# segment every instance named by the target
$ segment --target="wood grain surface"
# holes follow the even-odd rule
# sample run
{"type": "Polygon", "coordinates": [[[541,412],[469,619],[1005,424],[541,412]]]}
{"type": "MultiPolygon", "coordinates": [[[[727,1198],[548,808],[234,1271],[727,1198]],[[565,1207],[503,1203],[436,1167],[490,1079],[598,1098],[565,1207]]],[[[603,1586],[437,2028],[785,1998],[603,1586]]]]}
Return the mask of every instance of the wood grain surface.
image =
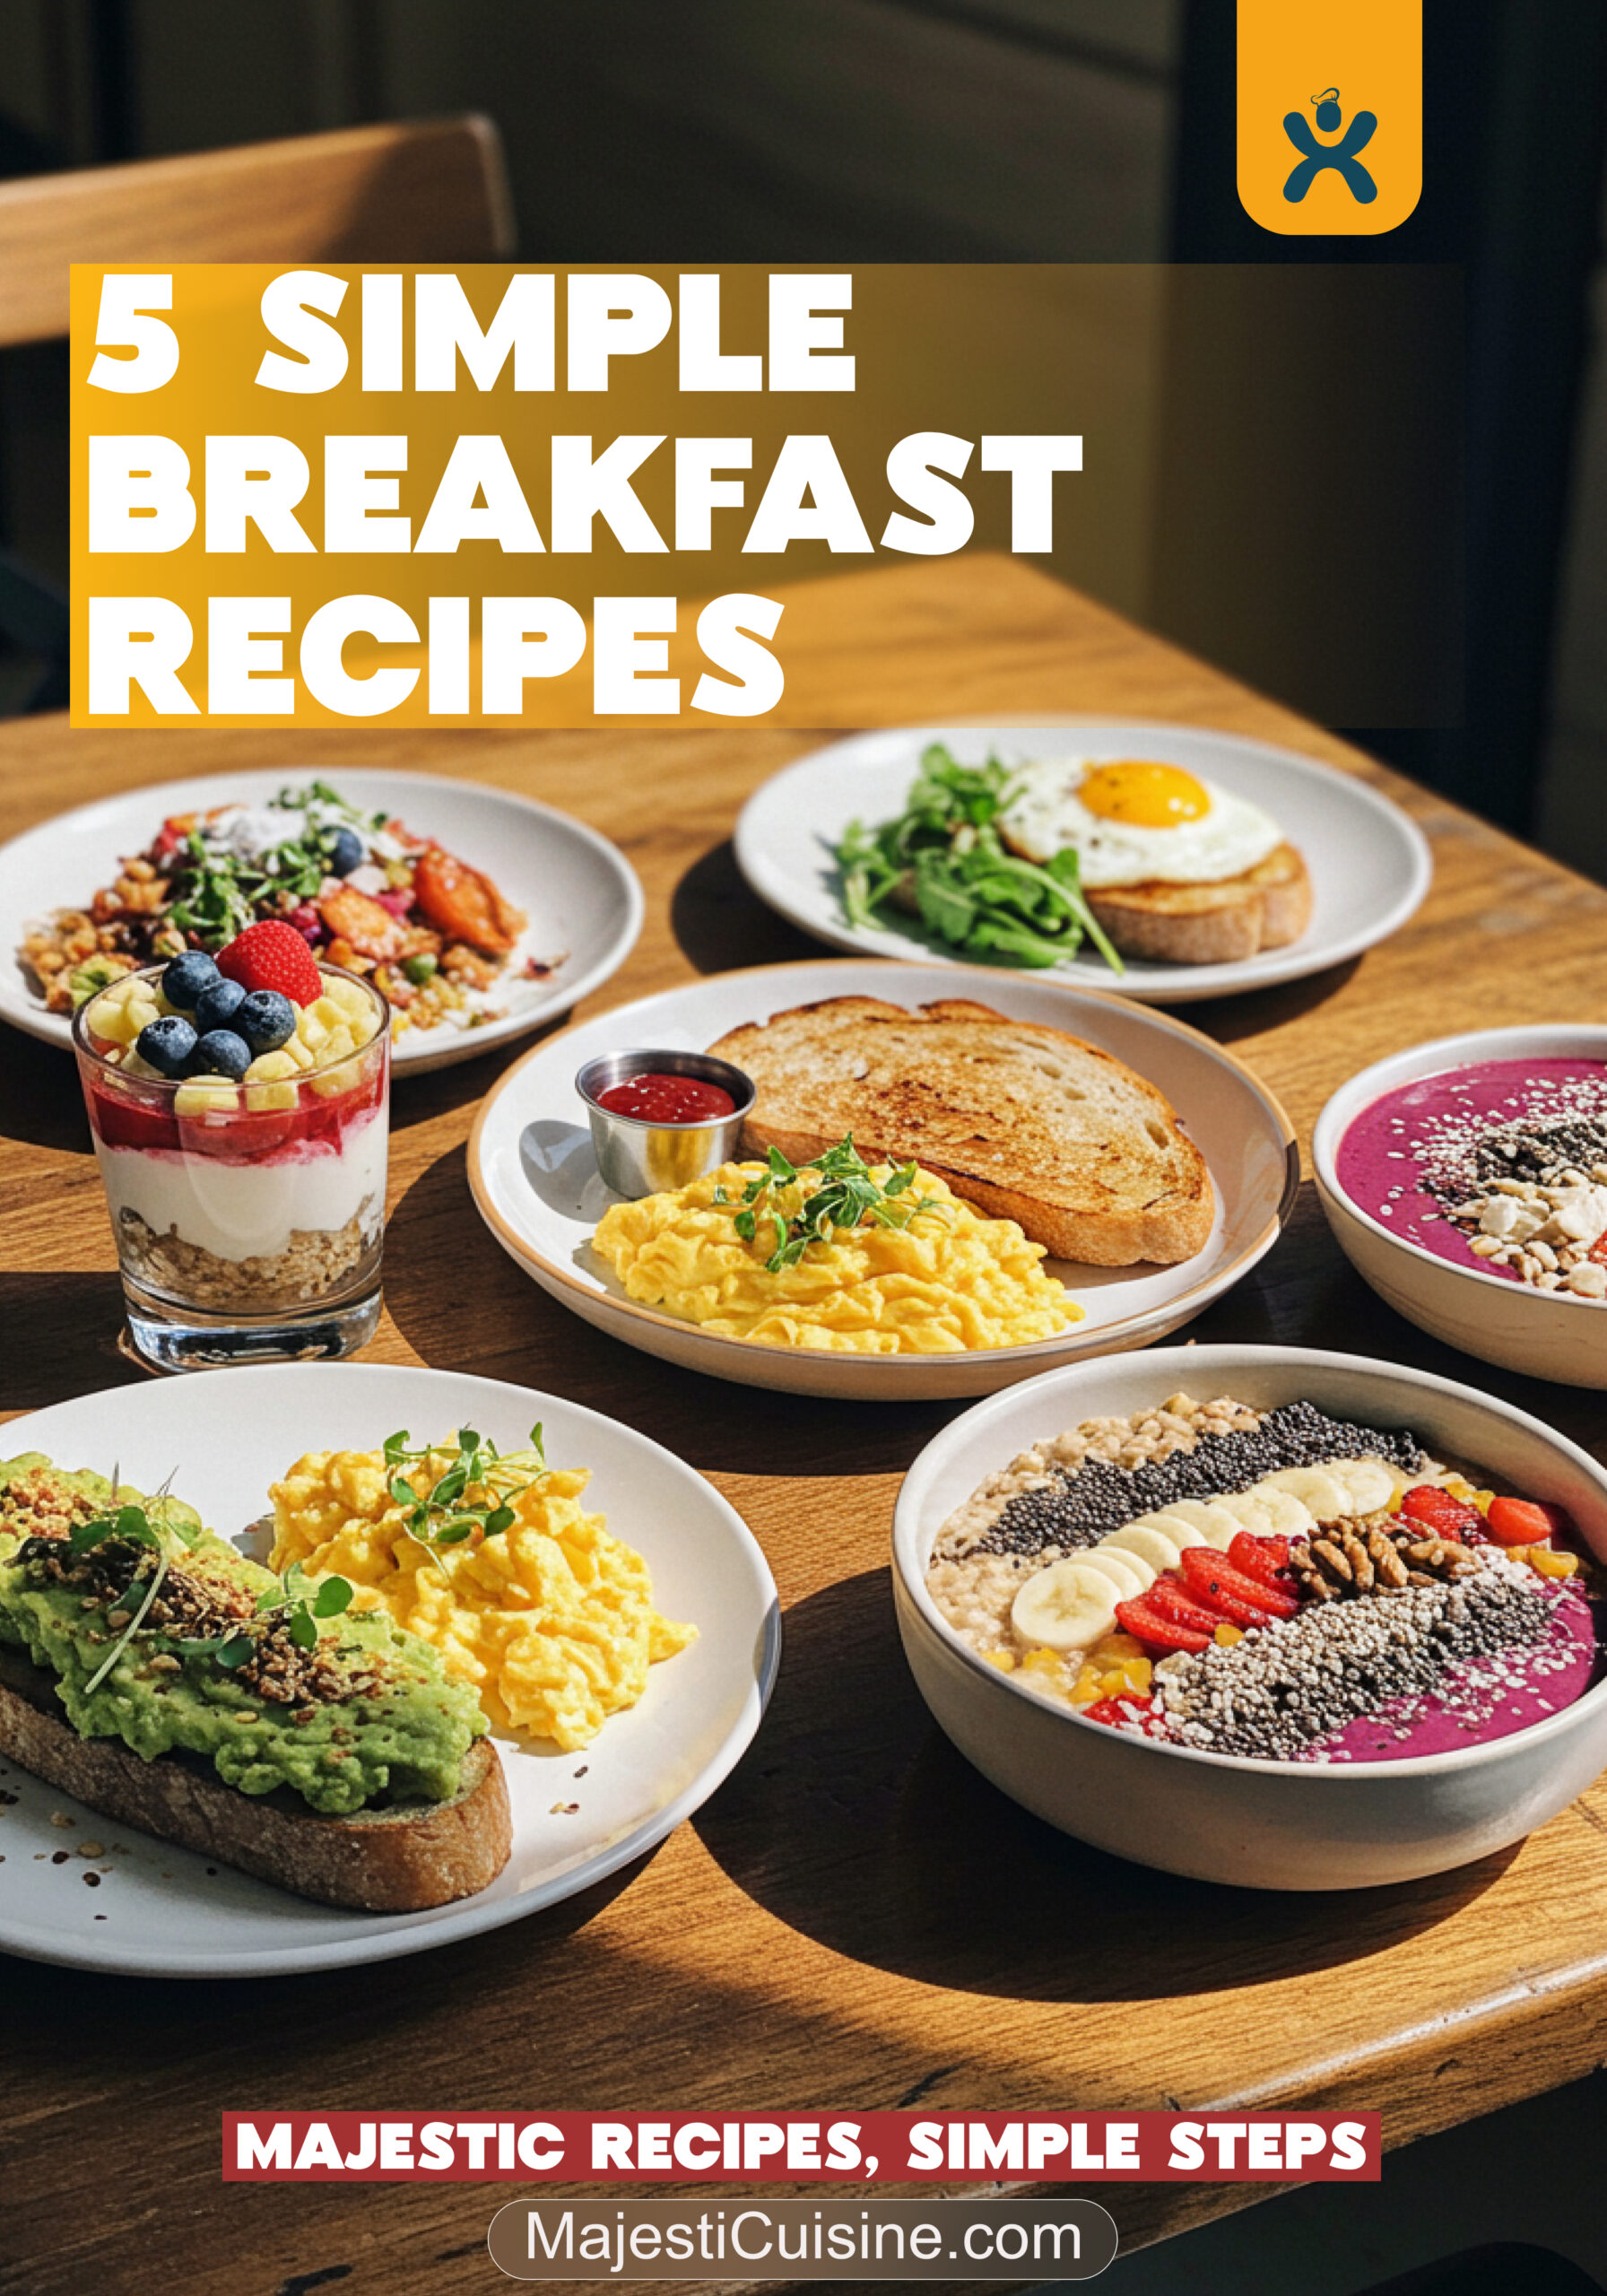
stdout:
{"type": "MultiPolygon", "coordinates": [[[[486,2290],[483,2227],[508,2188],[220,2187],[219,2114],[224,2108],[652,2109],[1378,2108],[1392,2146],[1581,2074],[1601,2060],[1607,2000],[1607,1789],[1601,1785],[1519,1848],[1416,1885],[1310,1899],[1241,1892],[1168,1878],[1087,1850],[1020,1812],[972,1773],[928,1720],[898,1649],[888,1579],[889,1523],[899,1477],[948,1408],[841,1406],[717,1385],[638,1355],[578,1322],[522,1276],[478,1222],[465,1184],[465,1144],[475,1105],[504,1064],[496,1057],[403,1084],[395,1093],[385,1323],[373,1354],[543,1386],[628,1420],[702,1469],[749,1519],[772,1561],[787,1614],[781,1682],[756,1744],[721,1792],[655,1854],[584,1897],[460,1947],[360,1971],[256,1984],[194,1986],[109,1979],[8,1961],[0,2081],[0,2289],[37,2296],[178,2285],[204,2296],[486,2290]]],[[[1429,831],[1438,874],[1426,909],[1390,945],[1311,981],[1187,1010],[1264,1074],[1307,1139],[1322,1100],[1363,1064],[1452,1026],[1596,1015],[1607,953],[1607,894],[1372,764],[1323,733],[1015,563],[978,557],[845,581],[839,626],[800,672],[821,695],[877,678],[882,716],[918,718],[932,649],[963,663],[978,714],[1013,709],[1022,658],[1060,709],[1183,719],[1284,741],[1387,788],[1429,831]]],[[[0,836],[113,789],[228,766],[396,764],[474,777],[552,801],[617,839],[644,878],[648,924],[633,959],[588,1010],[734,965],[820,953],[745,891],[728,840],[742,798],[812,737],[738,728],[587,733],[100,735],[39,719],[0,728],[0,836]]],[[[113,1249],[71,1066],[63,1054],[8,1032],[0,1111],[0,1400],[8,1414],[140,1376],[119,1357],[113,1249]]],[[[1290,1233],[1193,1335],[1347,1346],[1486,1385],[1601,1448],[1607,1400],[1488,1370],[1427,1340],[1377,1303],[1332,1244],[1307,1182],[1290,1233]]],[[[1263,2196],[1265,2187],[1092,2187],[1136,2244],[1263,2196]]]]}

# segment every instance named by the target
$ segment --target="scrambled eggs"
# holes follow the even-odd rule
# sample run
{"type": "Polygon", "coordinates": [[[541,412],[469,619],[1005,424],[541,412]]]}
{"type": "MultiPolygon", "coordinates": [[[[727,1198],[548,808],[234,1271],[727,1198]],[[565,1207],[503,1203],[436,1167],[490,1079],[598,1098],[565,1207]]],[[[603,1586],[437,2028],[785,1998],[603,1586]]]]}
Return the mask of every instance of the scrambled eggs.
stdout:
{"type": "MultiPolygon", "coordinates": [[[[613,1269],[631,1299],[663,1307],[715,1334],[774,1345],[875,1354],[953,1352],[1022,1344],[1053,1336],[1081,1318],[1082,1312],[1039,1265],[1045,1253],[1012,1221],[986,1218],[954,1195],[942,1179],[920,1170],[914,1184],[924,1202],[904,1226],[838,1226],[786,1266],[768,1267],[776,1231],[768,1215],[747,1239],[735,1227],[744,1193],[767,1170],[757,1162],[727,1165],[684,1187],[610,1207],[595,1232],[594,1248],[613,1269]]],[[[795,1212],[820,1184],[818,1174],[805,1167],[790,1188],[772,1190],[769,1201],[779,1213],[795,1212]]],[[[884,1186],[894,1168],[878,1164],[871,1176],[884,1186]]]]}
{"type": "MultiPolygon", "coordinates": [[[[407,1529],[408,1508],[394,1500],[382,1452],[308,1453],[273,1489],[275,1570],[298,1563],[311,1576],[343,1575],[357,1591],[354,1609],[383,1606],[397,1622],[440,1650],[449,1676],[473,1686],[490,1721],[552,1738],[567,1752],[587,1745],[609,1715],[635,1704],[644,1693],[649,1665],[677,1654],[697,1636],[695,1626],[672,1623],[656,1613],[647,1564],[580,1505],[589,1471],[545,1469],[536,1456],[503,1455],[502,1466],[522,1466],[531,1477],[520,1489],[491,1494],[471,1485],[465,1500],[503,1498],[515,1519],[494,1536],[477,1528],[459,1544],[426,1544],[407,1529]]],[[[421,1500],[457,1461],[457,1448],[449,1444],[409,1463],[406,1479],[421,1500]]]]}

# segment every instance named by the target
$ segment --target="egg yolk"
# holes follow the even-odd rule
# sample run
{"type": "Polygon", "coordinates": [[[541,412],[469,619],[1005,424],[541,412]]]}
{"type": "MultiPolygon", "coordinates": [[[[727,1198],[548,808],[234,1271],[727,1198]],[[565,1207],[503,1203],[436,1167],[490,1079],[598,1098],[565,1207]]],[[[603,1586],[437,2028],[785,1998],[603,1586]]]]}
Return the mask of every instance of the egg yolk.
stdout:
{"type": "Polygon", "coordinates": [[[1204,817],[1211,810],[1211,796],[1203,783],[1184,769],[1168,763],[1125,761],[1099,764],[1090,769],[1075,793],[1086,809],[1100,818],[1162,829],[1204,817]]]}

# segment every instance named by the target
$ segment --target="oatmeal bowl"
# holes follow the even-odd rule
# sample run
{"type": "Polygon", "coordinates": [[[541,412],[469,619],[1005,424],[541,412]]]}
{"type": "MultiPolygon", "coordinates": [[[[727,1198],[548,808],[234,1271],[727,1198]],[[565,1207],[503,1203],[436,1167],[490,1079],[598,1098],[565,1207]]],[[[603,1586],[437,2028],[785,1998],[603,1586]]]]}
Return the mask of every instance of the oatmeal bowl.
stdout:
{"type": "Polygon", "coordinates": [[[956,1748],[1004,1793],[1062,1831],[1143,1865],[1223,1883],[1296,1891],[1409,1882],[1508,1847],[1561,1810],[1607,1765],[1607,1471],[1528,1413],[1455,1382],[1365,1358],[1281,1347],[1178,1347],[1081,1362],[1007,1389],[951,1422],[909,1469],[894,1513],[894,1592],[903,1648],[923,1699],[956,1748]]]}
{"type": "Polygon", "coordinates": [[[1319,1196],[1336,1240],[1366,1282],[1406,1319],[1481,1361],[1569,1385],[1607,1387],[1607,1027],[1560,1023],[1472,1032],[1422,1044],[1361,1071],[1328,1100],[1314,1130],[1313,1158],[1319,1196]]]}

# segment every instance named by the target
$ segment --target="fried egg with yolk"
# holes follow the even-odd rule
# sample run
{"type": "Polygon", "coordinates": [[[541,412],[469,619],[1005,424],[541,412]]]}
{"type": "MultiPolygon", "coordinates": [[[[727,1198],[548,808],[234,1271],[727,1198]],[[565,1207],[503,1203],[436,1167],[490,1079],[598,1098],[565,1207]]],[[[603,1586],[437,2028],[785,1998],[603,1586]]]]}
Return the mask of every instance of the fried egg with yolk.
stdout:
{"type": "Polygon", "coordinates": [[[1012,795],[999,821],[1007,844],[1028,858],[1043,863],[1068,846],[1077,850],[1083,887],[1096,889],[1153,883],[1196,883],[1221,882],[1255,867],[1284,840],[1281,830],[1260,807],[1180,766],[1155,760],[1037,761],[1016,769],[1012,795]]]}

